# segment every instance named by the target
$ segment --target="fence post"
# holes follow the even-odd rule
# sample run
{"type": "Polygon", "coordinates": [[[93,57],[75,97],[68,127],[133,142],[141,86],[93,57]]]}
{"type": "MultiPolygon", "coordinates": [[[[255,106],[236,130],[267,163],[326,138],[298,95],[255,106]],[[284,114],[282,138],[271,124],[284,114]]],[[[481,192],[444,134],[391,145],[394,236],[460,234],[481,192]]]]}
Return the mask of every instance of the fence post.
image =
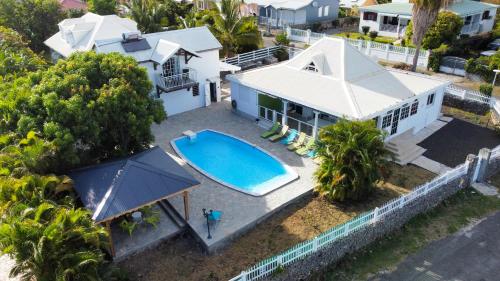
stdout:
{"type": "Polygon", "coordinates": [[[313,252],[316,252],[318,249],[318,240],[316,236],[313,241],[313,252]]]}
{"type": "Polygon", "coordinates": [[[238,53],[237,58],[237,65],[240,65],[240,56],[238,53]]]}
{"type": "Polygon", "coordinates": [[[476,170],[474,174],[473,182],[481,182],[485,180],[485,176],[491,154],[491,150],[487,148],[484,148],[479,151],[477,164],[478,168],[476,170]]]}
{"type": "Polygon", "coordinates": [[[273,114],[272,119],[273,117],[273,123],[276,123],[277,121],[277,111],[275,110],[273,110],[273,114]]]}
{"type": "Polygon", "coordinates": [[[371,41],[368,41],[367,44],[366,55],[368,56],[370,55],[371,47],[371,43],[372,45],[371,41]]]}
{"type": "Polygon", "coordinates": [[[401,196],[399,200],[398,208],[402,208],[404,206],[404,202],[405,196],[401,196]]]}
{"type": "Polygon", "coordinates": [[[286,27],[286,32],[288,39],[291,39],[292,35],[292,30],[290,26],[288,24],[286,27]]]}
{"type": "Polygon", "coordinates": [[[246,272],[244,271],[242,271],[240,275],[241,277],[241,281],[247,281],[247,279],[246,272]]]}
{"type": "Polygon", "coordinates": [[[462,99],[463,100],[467,99],[466,98],[467,90],[465,89],[463,90],[462,91],[460,96],[462,99]]]}
{"type": "Polygon", "coordinates": [[[408,63],[409,55],[409,47],[405,47],[405,63],[408,63]]]}
{"type": "Polygon", "coordinates": [[[388,44],[386,44],[386,51],[385,49],[386,55],[386,60],[389,60],[389,53],[390,45],[388,44]]]}
{"type": "Polygon", "coordinates": [[[306,43],[310,45],[311,43],[311,31],[312,30],[308,29],[306,31],[306,43]]]}
{"type": "Polygon", "coordinates": [[[379,209],[377,206],[374,211],[374,216],[372,220],[372,224],[377,222],[379,219],[379,209]]]}
{"type": "Polygon", "coordinates": [[[362,50],[363,42],[362,40],[358,40],[358,50],[361,51],[362,50]]]}

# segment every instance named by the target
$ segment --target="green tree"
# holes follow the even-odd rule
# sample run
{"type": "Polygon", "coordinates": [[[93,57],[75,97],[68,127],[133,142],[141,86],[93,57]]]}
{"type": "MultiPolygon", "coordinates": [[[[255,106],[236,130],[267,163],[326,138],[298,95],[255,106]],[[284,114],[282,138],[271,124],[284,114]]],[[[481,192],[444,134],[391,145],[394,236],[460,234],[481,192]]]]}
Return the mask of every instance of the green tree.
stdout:
{"type": "Polygon", "coordinates": [[[222,55],[227,56],[231,56],[239,52],[244,52],[258,49],[261,44],[262,40],[256,21],[253,17],[242,17],[240,13],[240,0],[221,0],[220,9],[217,6],[218,13],[214,18],[214,24],[209,28],[223,46],[222,55]]]}
{"type": "Polygon", "coordinates": [[[168,26],[168,18],[166,17],[167,11],[167,6],[159,0],[132,0],[126,4],[129,9],[129,14],[132,19],[137,22],[139,29],[144,33],[152,33],[162,31],[164,26],[168,26]]]}
{"type": "Polygon", "coordinates": [[[436,20],[439,11],[445,0],[412,0],[413,5],[412,12],[412,30],[413,34],[412,39],[413,44],[416,46],[416,51],[413,60],[412,71],[416,71],[418,60],[423,39],[428,29],[433,25],[436,20]]]}
{"type": "Polygon", "coordinates": [[[100,280],[99,270],[105,258],[100,248],[106,247],[107,234],[103,228],[95,225],[87,211],[70,207],[62,207],[49,202],[44,202],[34,208],[19,204],[11,206],[7,219],[0,226],[0,249],[14,260],[15,264],[9,275],[15,277],[19,276],[23,280],[36,280],[40,281],[61,280],[100,280]]]}
{"type": "MultiPolygon", "coordinates": [[[[451,12],[444,11],[438,14],[437,19],[427,31],[424,36],[422,43],[422,47],[425,49],[434,49],[439,48],[443,44],[451,45],[457,38],[460,32],[463,25],[463,20],[457,15],[451,12]]],[[[412,38],[413,34],[413,25],[411,21],[406,31],[406,38],[412,38]]]]}
{"type": "Polygon", "coordinates": [[[21,35],[12,29],[0,26],[0,80],[6,80],[27,74],[29,72],[37,71],[46,67],[46,62],[28,47],[28,42],[23,39],[21,35]]]}
{"type": "Polygon", "coordinates": [[[89,11],[100,15],[107,15],[116,14],[117,6],[117,1],[115,0],[88,0],[87,2],[89,11]]]}
{"type": "Polygon", "coordinates": [[[150,95],[151,85],[146,70],[138,66],[134,59],[117,54],[98,54],[89,52],[75,54],[65,60],[61,60],[54,66],[45,71],[36,73],[19,83],[19,89],[29,89],[25,95],[21,93],[20,97],[11,92],[5,102],[8,106],[0,107],[0,114],[10,117],[3,132],[14,131],[17,135],[24,136],[30,131],[39,132],[41,137],[53,145],[55,149],[54,163],[58,163],[58,167],[51,167],[57,171],[68,169],[79,163],[85,163],[124,155],[141,150],[149,146],[153,139],[150,127],[153,122],[160,123],[166,116],[161,101],[155,99],[150,95]]]}
{"type": "Polygon", "coordinates": [[[15,30],[29,41],[29,45],[36,53],[46,49],[44,41],[58,31],[58,27],[57,24],[64,18],[64,14],[60,8],[59,1],[55,0],[2,0],[0,3],[0,25],[11,28],[15,30]]]}
{"type": "Polygon", "coordinates": [[[375,126],[373,121],[354,121],[340,120],[335,124],[323,128],[320,132],[316,150],[318,155],[322,161],[315,173],[316,186],[315,189],[322,195],[331,200],[336,200],[343,201],[349,199],[357,200],[365,198],[374,188],[375,183],[382,178],[382,169],[387,163],[387,158],[391,155],[384,145],[384,133],[375,126]]]}

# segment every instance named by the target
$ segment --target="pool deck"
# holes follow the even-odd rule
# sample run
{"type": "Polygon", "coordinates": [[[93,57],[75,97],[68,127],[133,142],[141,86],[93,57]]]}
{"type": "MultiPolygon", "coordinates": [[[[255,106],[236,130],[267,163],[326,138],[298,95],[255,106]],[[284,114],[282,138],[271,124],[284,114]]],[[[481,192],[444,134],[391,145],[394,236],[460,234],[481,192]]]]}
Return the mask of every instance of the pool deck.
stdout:
{"type": "MultiPolygon", "coordinates": [[[[159,125],[155,125],[151,128],[155,136],[155,144],[161,147],[200,181],[201,185],[190,193],[190,201],[189,205],[190,215],[189,226],[208,252],[213,253],[230,243],[230,241],[244,233],[276,211],[311,191],[313,187],[313,181],[312,176],[316,166],[310,159],[302,158],[294,153],[287,150],[283,144],[271,142],[259,137],[263,130],[255,122],[232,113],[230,103],[226,100],[206,108],[202,108],[169,117],[166,121],[159,125]],[[206,177],[185,163],[175,152],[170,144],[170,140],[182,136],[182,132],[189,130],[194,131],[204,130],[205,129],[212,129],[235,136],[256,145],[270,153],[288,165],[300,175],[298,179],[261,197],[257,197],[237,191],[222,185],[206,177]],[[206,226],[206,220],[202,214],[203,208],[223,211],[222,220],[215,229],[211,229],[212,239],[207,239],[208,234],[206,226]]],[[[183,203],[182,196],[178,196],[168,200],[179,213],[183,214],[183,203]]]]}

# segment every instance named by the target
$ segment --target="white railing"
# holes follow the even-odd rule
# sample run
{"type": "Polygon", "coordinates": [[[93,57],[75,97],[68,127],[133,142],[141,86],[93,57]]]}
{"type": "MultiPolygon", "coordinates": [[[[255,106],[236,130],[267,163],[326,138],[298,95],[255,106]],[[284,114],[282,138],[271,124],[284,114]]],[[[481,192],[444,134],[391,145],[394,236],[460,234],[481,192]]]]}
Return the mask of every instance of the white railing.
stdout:
{"type": "Polygon", "coordinates": [[[296,55],[302,51],[302,49],[285,46],[274,46],[270,47],[264,48],[249,52],[239,54],[234,57],[222,59],[221,61],[234,65],[241,65],[246,63],[264,59],[267,58],[273,57],[276,52],[281,48],[285,48],[288,52],[290,58],[296,55]]]}
{"type": "Polygon", "coordinates": [[[469,167],[469,161],[437,177],[431,181],[418,187],[411,192],[400,197],[392,200],[381,206],[359,216],[341,225],[334,227],[327,231],[310,240],[304,241],[277,255],[262,261],[244,271],[239,275],[229,280],[232,281],[248,281],[257,280],[269,276],[277,269],[290,264],[308,255],[313,253],[334,242],[362,228],[366,227],[384,219],[384,217],[403,208],[407,207],[411,208],[410,203],[432,191],[462,176],[466,175],[469,167]]]}
{"type": "MultiPolygon", "coordinates": [[[[378,59],[396,62],[412,63],[413,57],[416,51],[415,48],[398,46],[394,46],[394,45],[363,40],[331,36],[345,40],[350,44],[368,56],[378,59]]],[[[288,26],[287,25],[286,30],[288,38],[293,41],[303,42],[308,44],[312,44],[324,37],[329,35],[322,33],[317,33],[307,30],[294,29],[288,26]]],[[[427,67],[430,51],[421,49],[419,55],[418,65],[420,66],[427,67]]]]}
{"type": "Polygon", "coordinates": [[[450,95],[458,97],[465,100],[469,100],[477,102],[487,104],[489,104],[495,99],[491,97],[483,94],[478,91],[462,88],[457,86],[453,84],[452,84],[447,87],[445,92],[450,95]]]}
{"type": "Polygon", "coordinates": [[[497,146],[497,147],[491,150],[490,161],[495,160],[498,158],[500,158],[500,146],[497,146]]]}
{"type": "MultiPolygon", "coordinates": [[[[288,125],[290,129],[294,129],[300,132],[304,132],[311,137],[314,129],[314,125],[302,120],[301,120],[288,116],[286,118],[286,125],[288,125]]],[[[272,123],[279,122],[281,123],[283,113],[262,106],[258,106],[258,111],[259,117],[272,123]]]]}
{"type": "Polygon", "coordinates": [[[196,71],[192,69],[189,69],[189,71],[184,73],[168,76],[163,76],[163,74],[159,74],[157,77],[157,84],[162,88],[167,91],[178,89],[185,87],[190,86],[196,83],[196,71]]]}

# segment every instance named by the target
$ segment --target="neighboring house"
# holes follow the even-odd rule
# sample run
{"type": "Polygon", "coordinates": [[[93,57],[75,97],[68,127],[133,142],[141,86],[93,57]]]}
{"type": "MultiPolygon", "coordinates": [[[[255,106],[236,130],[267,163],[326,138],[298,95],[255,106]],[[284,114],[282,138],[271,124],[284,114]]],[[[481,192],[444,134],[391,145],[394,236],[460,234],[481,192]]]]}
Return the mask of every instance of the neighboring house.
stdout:
{"type": "Polygon", "coordinates": [[[58,32],[44,42],[51,50],[52,59],[56,60],[62,57],[68,57],[73,53],[79,51],[89,51],[94,49],[95,45],[95,41],[121,37],[123,33],[138,31],[137,27],[137,23],[132,20],[126,18],[122,18],[115,15],[101,16],[90,12],[79,18],[65,19],[58,24],[59,28],[58,32]]]}
{"type": "Polygon", "coordinates": [[[96,53],[106,53],[117,52],[134,58],[139,64],[147,69],[149,77],[153,84],[155,94],[164,101],[164,106],[167,113],[172,115],[208,105],[221,100],[220,89],[220,79],[221,63],[219,59],[219,51],[222,47],[206,26],[201,27],[154,33],[142,35],[138,32],[126,34],[115,39],[96,41],[96,53]]]}
{"type": "MultiPolygon", "coordinates": [[[[412,15],[412,4],[407,0],[394,0],[392,3],[368,6],[359,8],[360,14],[360,18],[359,31],[361,32],[363,26],[369,26],[371,31],[377,31],[379,35],[383,36],[398,37],[403,37],[412,15]]],[[[442,10],[446,10],[455,13],[463,19],[464,23],[461,34],[473,35],[484,32],[488,32],[493,29],[495,17],[497,9],[497,5],[481,2],[469,0],[453,0],[442,10]]]]}
{"type": "Polygon", "coordinates": [[[376,1],[377,0],[340,0],[340,7],[343,7],[348,8],[364,6],[373,5],[373,3],[377,4],[376,1]]]}
{"type": "Polygon", "coordinates": [[[257,4],[259,8],[258,13],[259,19],[259,23],[263,24],[267,24],[274,27],[282,27],[286,25],[302,25],[311,24],[319,22],[330,22],[338,18],[339,0],[250,0],[244,2],[248,4],[257,4]]]}
{"type": "Polygon", "coordinates": [[[237,112],[252,119],[264,120],[286,124],[290,127],[316,137],[319,128],[336,122],[339,117],[351,120],[375,120],[378,128],[386,130],[390,138],[410,130],[415,133],[436,120],[440,115],[444,91],[449,82],[436,79],[429,76],[393,70],[387,70],[351,46],[345,40],[334,38],[323,38],[292,59],[280,64],[229,76],[233,106],[237,112]]]}
{"type": "Polygon", "coordinates": [[[60,0],[61,9],[64,11],[73,10],[81,10],[86,11],[87,9],[87,4],[84,2],[80,0],[60,0]]]}

